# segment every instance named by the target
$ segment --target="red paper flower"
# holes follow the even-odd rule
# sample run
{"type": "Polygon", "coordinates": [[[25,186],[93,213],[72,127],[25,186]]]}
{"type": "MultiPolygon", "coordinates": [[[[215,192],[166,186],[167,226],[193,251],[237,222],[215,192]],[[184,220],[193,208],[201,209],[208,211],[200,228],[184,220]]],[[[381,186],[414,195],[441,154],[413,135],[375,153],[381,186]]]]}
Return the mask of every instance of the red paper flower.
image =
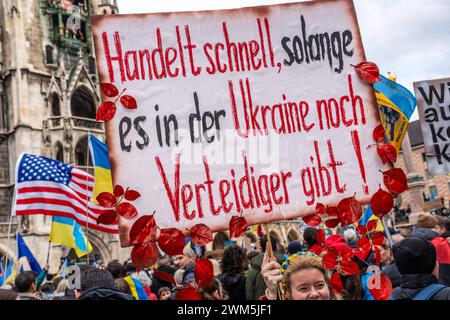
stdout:
{"type": "Polygon", "coordinates": [[[372,84],[381,81],[380,73],[379,69],[375,63],[366,61],[356,65],[357,66],[352,65],[355,69],[360,79],[367,83],[372,84]]]}
{"type": "Polygon", "coordinates": [[[174,277],[170,274],[165,272],[157,271],[157,270],[152,273],[153,278],[166,282],[173,285],[177,285],[176,284],[174,277]]]}
{"type": "Polygon", "coordinates": [[[327,215],[330,217],[337,217],[333,219],[328,219],[325,221],[325,225],[329,228],[334,228],[338,226],[340,222],[339,212],[337,208],[338,207],[328,207],[327,210],[327,215]]]}
{"type": "Polygon", "coordinates": [[[360,235],[363,236],[358,242],[358,246],[355,250],[355,255],[362,260],[365,260],[372,249],[375,253],[375,258],[378,265],[381,259],[379,250],[377,246],[383,244],[385,240],[384,232],[377,232],[373,233],[376,229],[378,222],[377,220],[370,220],[366,227],[362,226],[358,226],[357,230],[360,235]]]}
{"type": "Polygon", "coordinates": [[[110,83],[101,83],[100,86],[100,88],[103,94],[108,97],[112,98],[116,97],[119,93],[117,87],[110,83]]]}
{"type": "Polygon", "coordinates": [[[138,214],[137,210],[132,204],[127,202],[122,202],[124,203],[119,204],[117,209],[119,214],[126,219],[131,219],[137,216],[138,214]]]}
{"type": "Polygon", "coordinates": [[[339,273],[334,271],[330,279],[330,283],[333,290],[334,291],[339,294],[343,291],[343,285],[342,280],[339,273]]]}
{"type": "Polygon", "coordinates": [[[316,254],[316,255],[320,255],[323,251],[327,249],[326,243],[326,239],[325,232],[321,229],[316,231],[316,243],[311,247],[309,251],[316,254]]]}
{"type": "Polygon", "coordinates": [[[393,162],[391,163],[396,163],[397,161],[397,152],[395,148],[395,147],[390,144],[383,144],[377,146],[377,152],[381,159],[383,163],[384,164],[385,164],[389,161],[393,162]]]}
{"type": "Polygon", "coordinates": [[[116,213],[114,210],[110,210],[106,212],[99,215],[96,221],[97,223],[98,224],[111,225],[115,223],[116,223],[117,217],[116,218],[116,213]]]}
{"type": "Polygon", "coordinates": [[[359,267],[352,259],[354,255],[353,250],[348,247],[340,246],[338,247],[328,248],[328,252],[323,258],[323,267],[329,270],[333,270],[343,275],[354,275],[359,272],[359,267]]]}
{"type": "Polygon", "coordinates": [[[141,195],[138,191],[134,190],[131,190],[127,189],[124,195],[125,199],[128,201],[134,201],[138,199],[141,195]]]}

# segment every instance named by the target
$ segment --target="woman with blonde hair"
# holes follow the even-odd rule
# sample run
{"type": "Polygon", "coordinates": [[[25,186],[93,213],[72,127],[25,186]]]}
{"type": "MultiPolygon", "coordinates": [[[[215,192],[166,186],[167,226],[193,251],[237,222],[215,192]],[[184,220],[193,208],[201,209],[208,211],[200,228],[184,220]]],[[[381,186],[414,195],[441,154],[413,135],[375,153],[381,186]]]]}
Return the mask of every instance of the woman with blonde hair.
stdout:
{"type": "Polygon", "coordinates": [[[266,250],[261,272],[264,280],[267,286],[266,294],[266,298],[270,300],[276,300],[278,295],[278,290],[280,282],[284,295],[283,299],[290,300],[338,300],[331,287],[329,278],[325,269],[322,263],[322,259],[315,254],[310,252],[300,253],[289,258],[289,264],[283,273],[281,265],[276,262],[270,260],[269,250],[266,250]]]}

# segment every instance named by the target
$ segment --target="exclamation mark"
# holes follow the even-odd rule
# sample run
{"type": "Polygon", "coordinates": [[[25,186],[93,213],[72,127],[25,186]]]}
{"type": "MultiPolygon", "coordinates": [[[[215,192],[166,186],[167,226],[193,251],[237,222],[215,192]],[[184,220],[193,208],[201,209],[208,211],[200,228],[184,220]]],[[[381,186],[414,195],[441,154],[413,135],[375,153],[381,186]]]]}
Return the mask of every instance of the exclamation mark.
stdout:
{"type": "Polygon", "coordinates": [[[357,130],[351,132],[353,147],[354,147],[360,169],[361,175],[364,182],[363,186],[363,190],[366,195],[369,195],[369,192],[366,179],[366,175],[365,168],[363,162],[360,142],[359,135],[357,130]]]}

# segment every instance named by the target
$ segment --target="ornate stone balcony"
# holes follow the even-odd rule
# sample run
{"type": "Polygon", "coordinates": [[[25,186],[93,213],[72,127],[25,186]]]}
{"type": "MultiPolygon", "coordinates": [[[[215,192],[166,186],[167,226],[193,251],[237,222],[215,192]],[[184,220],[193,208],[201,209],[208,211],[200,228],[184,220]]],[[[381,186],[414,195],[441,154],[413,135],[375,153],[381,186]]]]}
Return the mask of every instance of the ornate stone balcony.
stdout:
{"type": "Polygon", "coordinates": [[[104,125],[103,122],[100,122],[93,119],[72,116],[68,117],[64,117],[52,117],[44,121],[43,124],[44,130],[52,131],[65,130],[71,129],[74,130],[89,131],[99,133],[103,133],[104,129],[104,125]]]}

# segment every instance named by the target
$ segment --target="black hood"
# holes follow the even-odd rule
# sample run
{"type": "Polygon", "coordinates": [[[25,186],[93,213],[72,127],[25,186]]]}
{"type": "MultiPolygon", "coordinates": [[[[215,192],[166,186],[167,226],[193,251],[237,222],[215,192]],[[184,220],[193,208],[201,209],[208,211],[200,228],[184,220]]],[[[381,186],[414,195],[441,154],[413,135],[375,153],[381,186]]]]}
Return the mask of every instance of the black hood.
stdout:
{"type": "Polygon", "coordinates": [[[445,231],[441,236],[441,237],[446,239],[450,237],[450,231],[445,231]]]}
{"type": "Polygon", "coordinates": [[[134,297],[130,295],[124,293],[115,289],[103,288],[94,288],[82,293],[78,300],[134,300],[134,297]]]}
{"type": "Polygon", "coordinates": [[[416,228],[412,231],[411,236],[412,237],[417,237],[422,238],[429,241],[433,240],[435,238],[439,237],[438,233],[433,230],[426,228],[416,228]]]}

